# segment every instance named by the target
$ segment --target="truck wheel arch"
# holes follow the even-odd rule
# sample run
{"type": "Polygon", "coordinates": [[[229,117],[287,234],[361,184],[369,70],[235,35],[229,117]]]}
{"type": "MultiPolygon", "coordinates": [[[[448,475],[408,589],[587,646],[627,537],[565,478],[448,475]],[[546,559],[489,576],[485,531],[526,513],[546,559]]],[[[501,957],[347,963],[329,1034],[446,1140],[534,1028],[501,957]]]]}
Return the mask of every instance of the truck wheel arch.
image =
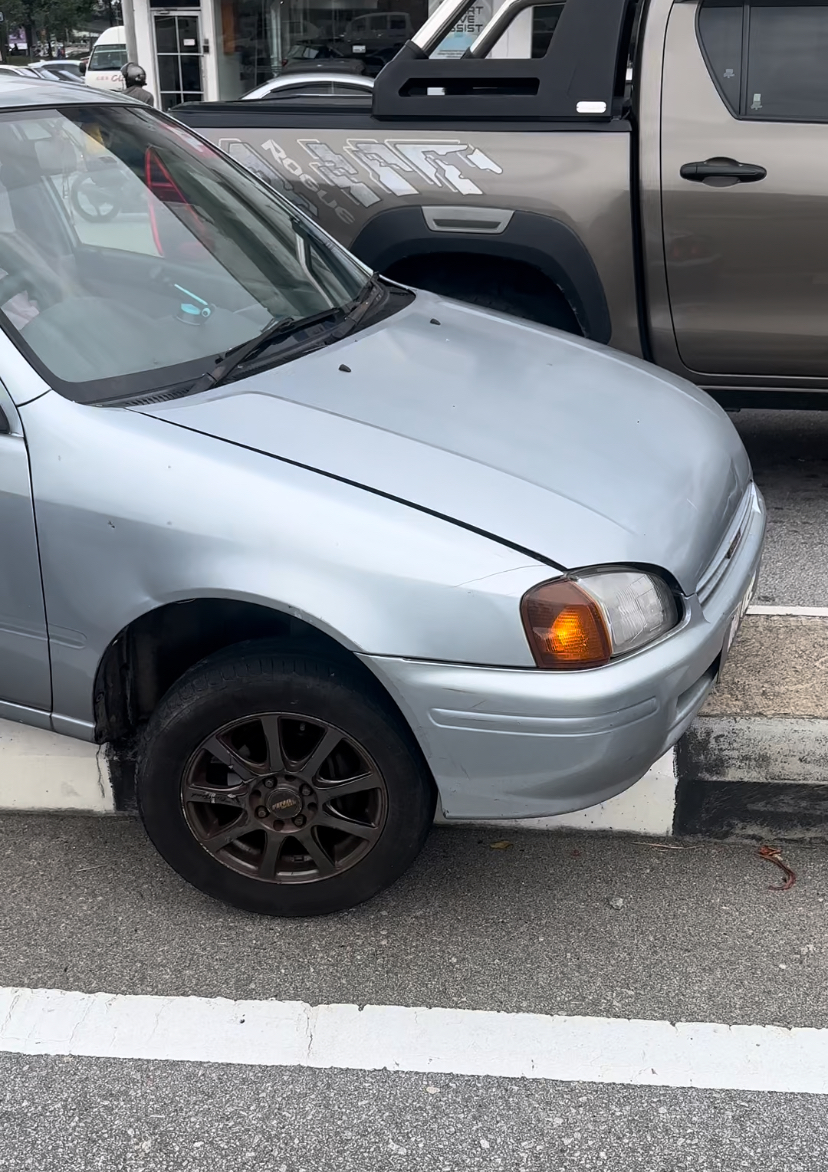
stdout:
{"type": "Polygon", "coordinates": [[[385,273],[406,260],[449,254],[485,257],[525,265],[541,273],[559,290],[570,307],[584,336],[597,342],[608,343],[612,332],[611,319],[601,279],[585,246],[569,226],[553,218],[529,212],[515,211],[503,231],[497,234],[468,232],[434,232],[428,225],[421,206],[411,206],[381,211],[364,226],[350,246],[351,251],[376,271],[385,273]]]}

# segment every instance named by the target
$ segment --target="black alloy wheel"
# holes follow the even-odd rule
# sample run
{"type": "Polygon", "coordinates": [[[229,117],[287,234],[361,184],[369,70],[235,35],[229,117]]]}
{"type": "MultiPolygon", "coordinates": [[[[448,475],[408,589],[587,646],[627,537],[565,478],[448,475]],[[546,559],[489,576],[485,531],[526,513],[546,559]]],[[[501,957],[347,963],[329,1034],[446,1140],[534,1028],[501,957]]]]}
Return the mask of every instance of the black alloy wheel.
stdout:
{"type": "Polygon", "coordinates": [[[163,698],[146,728],[137,773],[137,804],[149,836],[168,863],[193,885],[210,895],[250,911],[287,916],[317,915],[353,907],[389,886],[410,866],[422,847],[434,818],[436,788],[412,733],[366,668],[287,653],[268,644],[247,644],[209,658],[190,670],[163,698]]]}

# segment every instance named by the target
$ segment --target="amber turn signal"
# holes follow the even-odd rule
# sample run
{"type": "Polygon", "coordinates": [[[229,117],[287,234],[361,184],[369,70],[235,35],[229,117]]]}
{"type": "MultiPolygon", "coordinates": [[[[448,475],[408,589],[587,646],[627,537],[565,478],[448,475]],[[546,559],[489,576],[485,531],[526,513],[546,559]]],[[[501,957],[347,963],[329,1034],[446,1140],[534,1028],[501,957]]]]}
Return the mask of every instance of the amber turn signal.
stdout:
{"type": "Polygon", "coordinates": [[[610,661],[612,648],[610,635],[602,611],[594,600],[573,581],[560,580],[544,584],[525,596],[521,606],[523,622],[532,652],[539,667],[562,669],[581,669],[602,666],[610,661]]]}

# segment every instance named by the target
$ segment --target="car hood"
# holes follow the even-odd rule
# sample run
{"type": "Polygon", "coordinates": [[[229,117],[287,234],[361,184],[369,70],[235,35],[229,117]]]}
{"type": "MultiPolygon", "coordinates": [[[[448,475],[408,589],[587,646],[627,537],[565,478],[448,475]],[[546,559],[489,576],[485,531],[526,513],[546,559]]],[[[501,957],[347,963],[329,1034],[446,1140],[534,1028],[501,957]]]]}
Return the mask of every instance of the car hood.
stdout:
{"type": "Polygon", "coordinates": [[[719,544],[751,478],[748,457],[727,415],[701,391],[647,364],[570,336],[419,292],[413,303],[392,317],[327,348],[196,397],[133,407],[161,420],[281,458],[357,484],[482,531],[568,569],[611,563],[649,564],[667,569],[687,593],[692,593],[719,544]]]}

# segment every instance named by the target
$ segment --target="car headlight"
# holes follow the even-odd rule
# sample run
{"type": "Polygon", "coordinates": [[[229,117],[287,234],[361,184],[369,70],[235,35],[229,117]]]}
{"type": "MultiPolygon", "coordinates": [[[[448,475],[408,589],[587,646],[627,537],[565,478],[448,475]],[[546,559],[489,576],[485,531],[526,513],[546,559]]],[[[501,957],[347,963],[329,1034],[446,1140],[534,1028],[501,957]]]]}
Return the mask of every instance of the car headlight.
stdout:
{"type": "Polygon", "coordinates": [[[595,668],[630,653],[660,638],[678,624],[679,614],[677,603],[668,585],[657,577],[635,570],[608,570],[574,575],[542,584],[527,592],[521,603],[523,622],[532,652],[539,667],[561,670],[595,668]]]}

